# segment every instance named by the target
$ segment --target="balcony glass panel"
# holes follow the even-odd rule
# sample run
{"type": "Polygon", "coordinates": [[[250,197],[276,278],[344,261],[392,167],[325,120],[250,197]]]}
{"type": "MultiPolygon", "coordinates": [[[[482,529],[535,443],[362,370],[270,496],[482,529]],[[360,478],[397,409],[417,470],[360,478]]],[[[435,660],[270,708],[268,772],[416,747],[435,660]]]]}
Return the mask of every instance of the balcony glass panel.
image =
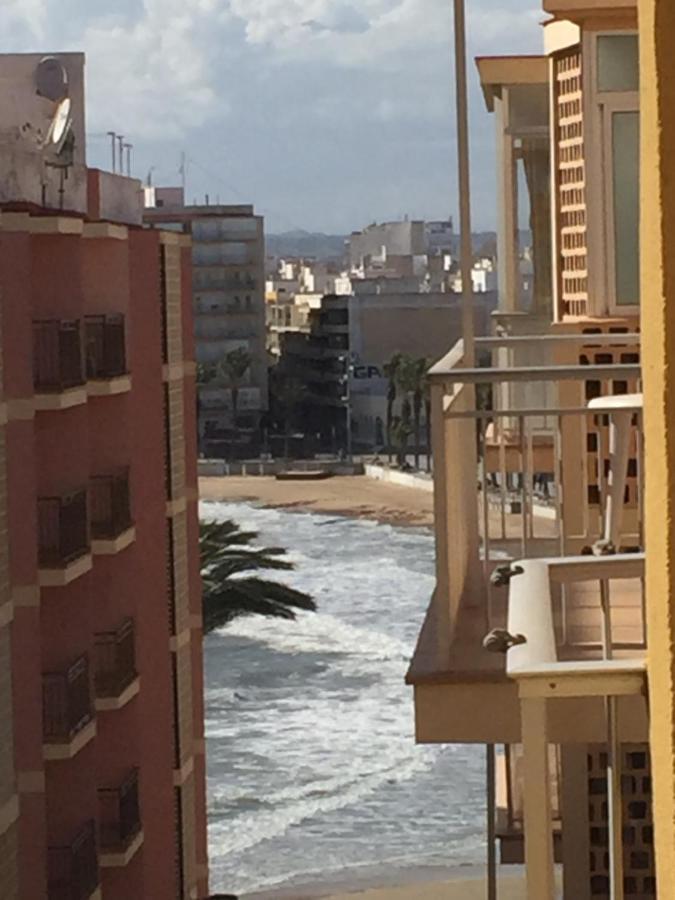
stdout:
{"type": "Polygon", "coordinates": [[[85,383],[82,345],[81,324],[79,320],[63,321],[64,320],[37,320],[33,322],[33,373],[34,387],[37,392],[45,392],[58,393],[85,383]]]}
{"type": "Polygon", "coordinates": [[[43,674],[43,733],[45,743],[70,743],[77,734],[93,719],[94,714],[91,695],[88,660],[85,655],[70,666],[65,672],[43,674]]]}
{"type": "Polygon", "coordinates": [[[90,545],[86,489],[59,497],[44,497],[38,499],[39,561],[41,567],[64,567],[89,552],[90,545]]]}
{"type": "Polygon", "coordinates": [[[97,856],[95,823],[91,820],[70,844],[65,846],[52,846],[48,848],[48,900],[88,900],[99,885],[99,873],[97,856]]]}

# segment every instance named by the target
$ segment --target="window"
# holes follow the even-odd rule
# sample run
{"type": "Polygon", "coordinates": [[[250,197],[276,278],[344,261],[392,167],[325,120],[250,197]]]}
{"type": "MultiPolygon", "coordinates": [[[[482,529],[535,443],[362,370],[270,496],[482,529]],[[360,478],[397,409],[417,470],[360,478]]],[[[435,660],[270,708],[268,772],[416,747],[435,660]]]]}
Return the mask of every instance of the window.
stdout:
{"type": "Polygon", "coordinates": [[[594,117],[590,124],[588,181],[592,205],[589,228],[596,234],[598,252],[589,257],[589,271],[592,281],[595,311],[600,314],[635,315],[640,302],[639,231],[639,200],[640,178],[639,155],[639,59],[638,36],[634,31],[594,34],[587,47],[588,59],[593,71],[589,80],[595,89],[589,99],[594,117]]]}
{"type": "Polygon", "coordinates": [[[639,303],[640,287],[639,254],[639,113],[635,111],[612,112],[611,118],[612,148],[613,214],[615,273],[615,301],[618,306],[634,306],[639,303]]]}
{"type": "Polygon", "coordinates": [[[639,87],[639,66],[638,37],[634,34],[619,34],[617,35],[600,35],[597,40],[597,90],[603,92],[616,92],[637,91],[639,87]]]}

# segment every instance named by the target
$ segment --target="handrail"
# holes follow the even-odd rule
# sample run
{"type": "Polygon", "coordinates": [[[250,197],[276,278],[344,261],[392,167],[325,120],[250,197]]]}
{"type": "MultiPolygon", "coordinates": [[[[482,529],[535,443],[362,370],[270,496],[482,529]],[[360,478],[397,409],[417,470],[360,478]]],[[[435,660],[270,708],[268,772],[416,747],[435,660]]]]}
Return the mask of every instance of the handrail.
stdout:
{"type": "Polygon", "coordinates": [[[608,333],[594,334],[590,333],[570,334],[512,335],[476,338],[476,345],[485,348],[493,348],[534,345],[543,343],[547,345],[556,344],[575,347],[583,347],[591,345],[616,346],[614,345],[639,346],[641,339],[641,334],[633,332],[628,333],[608,333]]]}
{"type": "Polygon", "coordinates": [[[503,383],[512,382],[534,382],[581,381],[611,379],[622,379],[641,378],[641,365],[631,364],[597,365],[566,365],[498,368],[489,367],[479,368],[468,368],[456,367],[448,370],[445,365],[446,357],[429,371],[429,375],[432,379],[477,384],[498,380],[503,383]]]}
{"type": "MultiPolygon", "coordinates": [[[[545,417],[569,415],[582,415],[591,412],[596,415],[610,415],[616,413],[618,407],[608,402],[605,405],[604,400],[611,400],[611,397],[602,397],[603,403],[580,407],[527,407],[512,409],[501,409],[473,410],[458,412],[446,412],[446,418],[480,419],[507,418],[517,418],[521,416],[530,416],[545,417]]],[[[639,412],[643,409],[641,404],[625,405],[621,409],[628,412],[639,412]]],[[[636,395],[620,395],[624,396],[638,396],[636,395]]]]}

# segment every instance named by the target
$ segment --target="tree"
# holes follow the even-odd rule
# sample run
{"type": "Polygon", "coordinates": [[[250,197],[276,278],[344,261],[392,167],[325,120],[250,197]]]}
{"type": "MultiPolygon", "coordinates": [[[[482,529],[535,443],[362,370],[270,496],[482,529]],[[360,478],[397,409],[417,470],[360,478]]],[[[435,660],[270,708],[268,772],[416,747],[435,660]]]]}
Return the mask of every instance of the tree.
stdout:
{"type": "Polygon", "coordinates": [[[213,363],[197,363],[196,370],[196,379],[198,385],[206,385],[215,379],[217,375],[217,364],[213,363]]]}
{"type": "Polygon", "coordinates": [[[226,381],[231,390],[233,423],[236,429],[237,422],[239,390],[245,376],[251,365],[252,357],[248,350],[243,347],[238,347],[225,355],[218,364],[218,372],[226,381]]]}
{"type": "Polygon", "coordinates": [[[237,617],[248,615],[259,615],[290,620],[296,619],[296,610],[316,611],[316,604],[308,594],[278,582],[262,578],[250,573],[274,570],[288,571],[294,569],[294,564],[282,558],[287,553],[283,548],[250,546],[259,538],[257,532],[243,531],[235,522],[202,522],[200,524],[200,551],[203,592],[203,616],[205,633],[224,626],[237,617]]]}
{"type": "Polygon", "coordinates": [[[417,370],[417,361],[407,355],[402,355],[396,371],[396,382],[398,394],[402,398],[400,415],[401,421],[398,431],[399,437],[403,439],[403,446],[399,443],[400,450],[399,459],[399,465],[406,461],[408,437],[413,433],[412,422],[412,414],[413,408],[411,398],[415,391],[418,379],[417,370]]]}
{"type": "Polygon", "coordinates": [[[407,444],[412,430],[409,422],[404,421],[402,417],[398,416],[394,416],[391,425],[391,433],[394,446],[397,448],[397,464],[402,468],[405,463],[407,452],[407,444]]]}
{"type": "Polygon", "coordinates": [[[419,470],[419,452],[421,437],[421,417],[427,380],[427,374],[429,367],[429,362],[427,358],[419,358],[414,361],[414,380],[413,403],[414,436],[415,450],[415,468],[419,470]]]}
{"type": "Polygon", "coordinates": [[[392,357],[389,362],[385,364],[383,368],[384,374],[388,381],[386,427],[386,439],[390,462],[391,460],[392,434],[392,429],[394,414],[394,408],[397,397],[397,372],[404,355],[397,351],[392,357]]]}

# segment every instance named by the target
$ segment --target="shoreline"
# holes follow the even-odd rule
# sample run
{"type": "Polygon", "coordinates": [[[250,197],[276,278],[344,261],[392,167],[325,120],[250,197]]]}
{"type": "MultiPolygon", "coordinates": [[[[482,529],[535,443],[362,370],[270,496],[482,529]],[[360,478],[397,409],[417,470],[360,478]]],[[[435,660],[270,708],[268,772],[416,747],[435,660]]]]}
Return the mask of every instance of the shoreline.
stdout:
{"type": "Polygon", "coordinates": [[[277,481],[274,477],[242,476],[216,476],[204,477],[199,480],[200,500],[216,502],[257,502],[268,508],[290,511],[317,513],[368,520],[400,527],[420,527],[433,530],[433,493],[421,488],[390,484],[363,476],[339,476],[319,481],[277,481]]]}
{"type": "MultiPolygon", "coordinates": [[[[447,865],[421,865],[406,867],[387,867],[383,864],[331,873],[317,881],[285,885],[240,895],[239,900],[354,900],[358,898],[362,900],[484,900],[486,889],[485,867],[471,864],[447,865]]],[[[524,869],[519,866],[498,869],[499,900],[524,900],[525,894],[524,869]]]]}

